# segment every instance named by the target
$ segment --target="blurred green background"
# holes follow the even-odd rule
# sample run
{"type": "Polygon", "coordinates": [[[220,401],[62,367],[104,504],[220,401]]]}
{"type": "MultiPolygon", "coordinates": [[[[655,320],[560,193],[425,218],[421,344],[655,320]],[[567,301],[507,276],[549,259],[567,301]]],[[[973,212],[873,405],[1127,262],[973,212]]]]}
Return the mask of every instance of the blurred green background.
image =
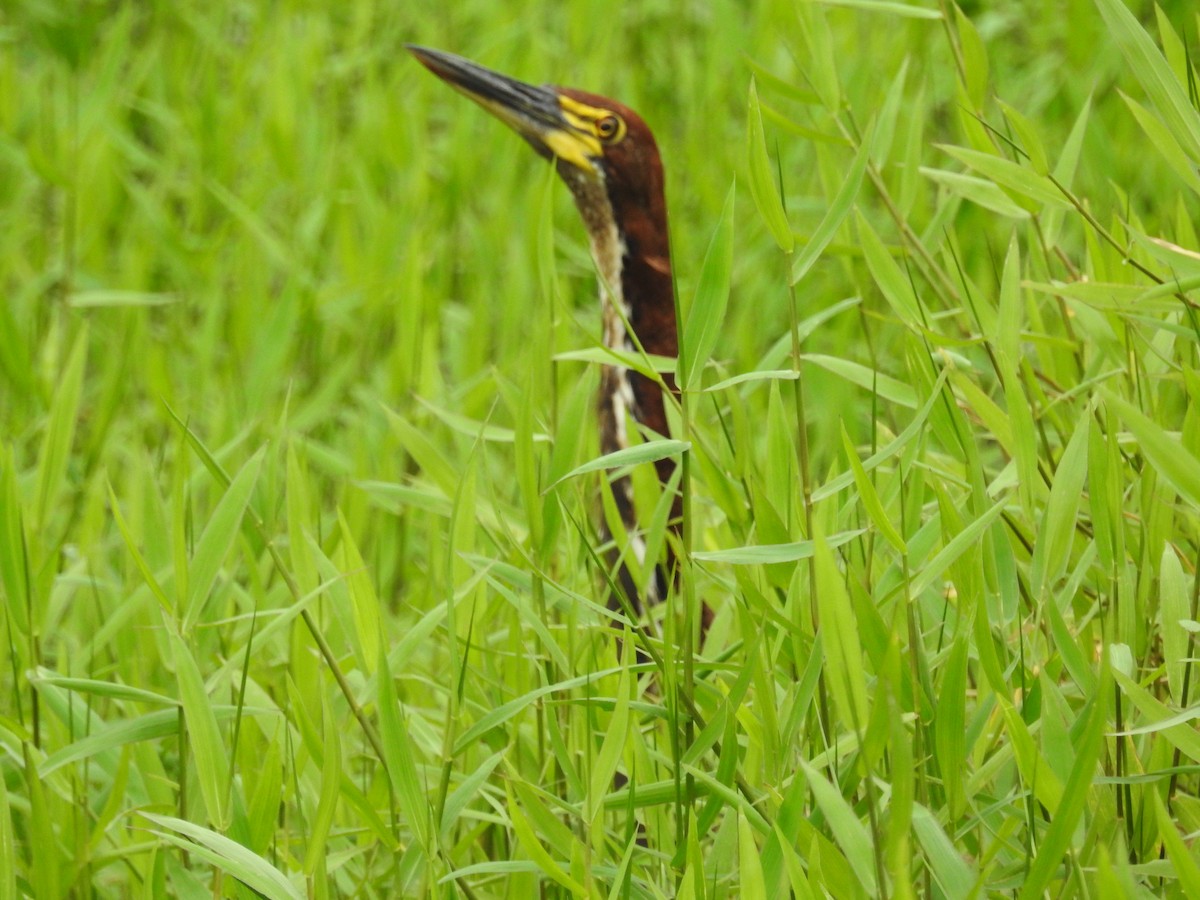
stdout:
{"type": "MultiPolygon", "coordinates": [[[[1113,691],[1095,646],[1127,647],[1143,686],[1185,708],[1178,618],[1159,611],[1195,573],[1196,518],[1189,478],[1131,449],[1136,442],[1194,454],[1195,305],[1127,308],[1052,294],[1051,281],[1119,283],[1127,299],[1150,287],[1124,260],[1132,255],[1167,279],[1195,274],[1105,243],[1083,210],[1132,248],[1136,231],[1196,250],[1196,163],[1142,126],[1121,92],[1154,109],[1098,0],[1047,3],[701,2],[138,2],[8,0],[0,10],[0,632],[7,659],[0,672],[0,869],[0,897],[186,895],[412,896],[574,894],[774,896],[794,855],[815,892],[867,896],[863,870],[943,896],[1006,895],[1022,883],[1039,846],[1075,853],[1060,890],[1187,891],[1195,861],[1174,832],[1195,833],[1200,811],[1185,797],[1157,820],[1162,785],[1069,791],[1070,768],[1093,734],[1107,776],[1199,759],[1180,731],[1118,751],[1122,703],[1087,718],[1113,691]],[[880,750],[856,754],[859,727],[825,679],[808,607],[818,601],[799,556],[741,568],[717,557],[693,585],[718,611],[697,703],[732,750],[718,772],[702,746],[686,762],[713,771],[698,800],[681,801],[680,739],[705,730],[645,676],[637,689],[593,605],[605,601],[588,556],[596,483],[547,487],[593,456],[594,363],[554,357],[599,344],[595,274],[570,196],[515,135],[431,77],[403,49],[407,41],[451,51],[521,79],[606,93],[639,111],[656,134],[665,164],[677,290],[687,311],[729,188],[737,182],[730,296],[709,379],[790,366],[792,303],[804,337],[803,422],[786,383],[702,396],[694,405],[698,551],[811,540],[798,484],[827,485],[904,429],[946,365],[948,408],[875,487],[913,554],[890,556],[861,494],[831,489],[818,517],[829,531],[871,530],[837,557],[860,624],[880,750]],[[925,331],[900,318],[851,214],[792,294],[790,270],[748,190],[747,102],[755,78],[767,145],[798,249],[818,233],[868,129],[878,143],[857,204],[915,289],[925,331]],[[961,163],[941,145],[985,148],[1030,172],[1019,122],[1029,125],[1081,204],[1032,198],[961,163]],[[891,779],[895,765],[916,773],[930,818],[876,832],[872,772],[891,779]],[[1077,423],[1092,417],[1089,491],[1111,491],[1107,514],[1051,490],[1077,423]],[[987,527],[951,574],[919,568],[1007,496],[1003,535],[987,527]],[[641,855],[611,775],[641,762],[650,850],[641,855]],[[1097,410],[1095,389],[1111,384],[1158,423],[1130,437],[1097,410]],[[992,330],[1011,240],[1018,241],[1019,322],[992,330]],[[846,807],[804,804],[799,765],[820,758],[846,807]],[[1006,689],[985,677],[972,594],[990,611],[1006,689]],[[897,586],[917,575],[913,628],[893,615],[897,586]],[[1025,367],[1005,383],[991,349],[1019,342],[1025,367]],[[875,854],[858,858],[833,809],[871,834],[875,854]],[[737,806],[736,775],[765,791],[760,803],[737,806]],[[1052,814],[1087,809],[1085,839],[1052,814]],[[561,863],[569,885],[531,848],[530,833],[561,863]],[[768,884],[745,877],[760,846],[768,884]],[[1095,547],[1093,525],[1129,535],[1095,547]],[[1028,787],[1050,767],[1056,795],[1028,787]],[[945,278],[911,254],[918,239],[945,278]],[[405,715],[381,713],[394,689],[405,715]]],[[[1194,77],[1195,5],[1130,3],[1175,70],[1194,77]]],[[[1120,682],[1146,723],[1169,716],[1120,682]]]]}

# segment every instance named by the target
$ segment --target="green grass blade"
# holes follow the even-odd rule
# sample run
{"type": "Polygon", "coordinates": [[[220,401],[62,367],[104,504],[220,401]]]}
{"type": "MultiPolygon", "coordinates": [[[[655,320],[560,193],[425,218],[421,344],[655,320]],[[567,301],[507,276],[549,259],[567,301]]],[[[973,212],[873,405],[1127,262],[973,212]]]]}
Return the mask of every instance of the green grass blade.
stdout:
{"type": "Polygon", "coordinates": [[[649,441],[648,442],[608,453],[574,468],[552,483],[544,492],[548,492],[555,487],[571,479],[590,472],[627,467],[655,461],[677,455],[690,450],[691,446],[690,442],[668,439],[649,441]]]}
{"type": "Polygon", "coordinates": [[[750,84],[747,119],[747,152],[751,192],[756,206],[774,239],[784,253],[791,254],[795,241],[772,172],[771,160],[767,148],[756,84],[752,77],[750,84]]]}
{"type": "Polygon", "coordinates": [[[1177,80],[1168,63],[1152,40],[1122,0],[1095,0],[1109,32],[1114,37],[1121,52],[1169,130],[1194,162],[1200,161],[1200,114],[1192,104],[1183,85],[1177,80]]]}
{"type": "Polygon", "coordinates": [[[188,594],[183,615],[182,630],[184,634],[190,633],[200,618],[218,575],[221,565],[238,536],[243,518],[260,472],[265,454],[265,448],[261,448],[245,463],[223,495],[203,531],[189,566],[188,594]]]}
{"type": "Polygon", "coordinates": [[[307,843],[302,869],[307,877],[312,877],[327,854],[327,840],[338,802],[343,768],[339,725],[335,720],[327,699],[323,696],[322,710],[323,726],[323,748],[325,756],[321,774],[321,788],[316,811],[308,830],[307,843]]]}
{"type": "Polygon", "coordinates": [[[1107,391],[1101,391],[1106,403],[1112,406],[1137,440],[1142,454],[1168,483],[1194,506],[1200,506],[1200,459],[1178,439],[1172,437],[1158,424],[1128,402],[1107,391]]]}
{"type": "Polygon", "coordinates": [[[740,896],[749,900],[765,900],[768,896],[758,849],[751,826],[744,814],[739,811],[738,820],[738,835],[740,896]]]}
{"type": "Polygon", "coordinates": [[[791,284],[796,284],[802,280],[832,240],[853,206],[870,158],[871,141],[865,138],[861,142],[845,178],[809,241],[796,257],[791,274],[791,284]]]}
{"type": "Polygon", "coordinates": [[[973,896],[978,879],[978,875],[957,850],[938,821],[928,809],[919,804],[914,804],[912,822],[915,833],[936,880],[948,898],[969,898],[973,896]]]}
{"type": "Polygon", "coordinates": [[[856,216],[858,233],[864,256],[873,278],[884,297],[903,323],[914,329],[919,328],[922,318],[919,301],[913,292],[913,285],[905,275],[866,218],[860,211],[856,216]]]}
{"type": "Polygon", "coordinates": [[[216,717],[195,659],[179,634],[171,633],[169,638],[190,745],[189,759],[194,761],[208,819],[222,831],[229,824],[226,796],[228,776],[228,753],[222,740],[216,717]]]}
{"type": "Polygon", "coordinates": [[[273,900],[304,900],[304,894],[281,872],[267,861],[236,842],[214,831],[181,819],[140,811],[140,816],[169,831],[155,832],[164,839],[200,857],[230,874],[260,894],[273,900]]]}
{"type": "Polygon", "coordinates": [[[1200,896],[1200,866],[1190,850],[1178,833],[1176,824],[1157,791],[1150,791],[1159,833],[1162,839],[1165,851],[1182,889],[1182,896],[1200,896]]]}
{"type": "Polygon", "coordinates": [[[0,900],[18,900],[16,875],[18,870],[17,845],[14,834],[8,788],[0,789],[0,900]]]}
{"type": "Polygon", "coordinates": [[[1021,900],[1032,900],[1043,895],[1063,863],[1064,855],[1070,846],[1077,824],[1088,807],[1088,797],[1096,772],[1096,765],[1104,745],[1104,730],[1107,693],[1104,689],[1107,679],[1103,679],[1100,691],[1090,701],[1078,735],[1077,745],[1070,776],[1064,788],[1062,799],[1041,841],[1019,896],[1021,900]]]}
{"type": "Polygon", "coordinates": [[[14,462],[11,448],[5,444],[0,460],[0,585],[4,587],[6,609],[10,620],[21,635],[30,635],[30,598],[29,591],[31,574],[28,570],[25,527],[14,462]]]}
{"type": "Polygon", "coordinates": [[[78,419],[84,373],[88,352],[88,330],[83,328],[77,337],[61,374],[56,380],[54,397],[39,456],[35,513],[34,518],[35,526],[39,531],[44,527],[59,494],[63,489],[78,419]]]}
{"type": "Polygon", "coordinates": [[[889,518],[880,500],[873,484],[867,474],[843,422],[842,430],[843,449],[852,471],[859,493],[859,497],[872,521],[886,540],[898,553],[905,554],[907,550],[904,540],[889,518]]]}
{"type": "Polygon", "coordinates": [[[863,657],[857,625],[843,580],[828,543],[819,532],[814,539],[814,562],[816,573],[817,600],[826,659],[825,676],[845,722],[856,732],[865,728],[869,713],[867,699],[866,682],[862,663],[863,657]]]}
{"type": "Polygon", "coordinates": [[[1184,688],[1186,660],[1188,652],[1189,636],[1182,623],[1191,617],[1185,575],[1177,552],[1167,545],[1163,550],[1160,568],[1160,626],[1162,634],[1163,654],[1171,696],[1177,705],[1182,706],[1187,702],[1184,688]]]}
{"type": "Polygon", "coordinates": [[[825,817],[836,840],[850,865],[855,878],[869,896],[875,895],[877,888],[875,873],[874,851],[869,832],[852,808],[835,786],[828,781],[814,768],[802,760],[798,763],[804,773],[817,805],[825,817]]]}
{"type": "MultiPolygon", "coordinates": [[[[571,877],[546,850],[521,808],[510,787],[508,791],[508,802],[507,807],[514,833],[525,851],[537,866],[540,872],[572,893],[576,897],[586,896],[588,892],[585,888],[571,877]]],[[[565,851],[567,847],[559,847],[559,851],[565,851]]]]}
{"type": "MultiPolygon", "coordinates": [[[[613,778],[625,750],[630,721],[630,661],[626,659],[618,678],[616,700],[600,750],[595,759],[589,781],[589,789],[583,812],[584,820],[591,823],[594,828],[603,828],[603,822],[598,818],[604,813],[604,800],[613,782],[613,778]]],[[[632,642],[627,639],[622,646],[626,658],[631,654],[632,642]]]]}
{"type": "Polygon", "coordinates": [[[1087,456],[1090,417],[1084,417],[1079,420],[1059,462],[1039,530],[1031,574],[1035,596],[1044,597],[1048,588],[1064,573],[1070,560],[1070,550],[1078,519],[1078,511],[1087,475],[1087,456]]]}
{"type": "Polygon", "coordinates": [[[430,812],[429,793],[422,784],[417,768],[417,750],[410,735],[404,712],[396,695],[386,652],[382,646],[383,636],[380,635],[379,669],[377,674],[380,733],[387,756],[384,762],[402,811],[419,843],[427,849],[430,845],[430,812]]]}
{"type": "Polygon", "coordinates": [[[699,389],[701,374],[715,347],[722,330],[729,295],[733,256],[734,203],[736,194],[735,184],[730,186],[722,212],[703,261],[694,299],[685,315],[680,345],[679,370],[679,384],[685,390],[699,389]]]}

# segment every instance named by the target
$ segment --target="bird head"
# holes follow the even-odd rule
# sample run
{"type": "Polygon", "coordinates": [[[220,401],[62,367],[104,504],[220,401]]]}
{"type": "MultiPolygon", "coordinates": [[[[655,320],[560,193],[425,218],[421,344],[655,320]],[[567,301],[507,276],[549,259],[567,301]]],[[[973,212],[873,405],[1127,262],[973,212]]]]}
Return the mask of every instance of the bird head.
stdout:
{"type": "Polygon", "coordinates": [[[408,49],[426,68],[516,131],[543,157],[555,159],[559,174],[575,195],[586,220],[596,190],[600,188],[614,207],[655,212],[665,217],[662,168],[655,140],[640,116],[626,106],[608,98],[569,88],[531,85],[496,72],[453,54],[408,44],[408,49]]]}

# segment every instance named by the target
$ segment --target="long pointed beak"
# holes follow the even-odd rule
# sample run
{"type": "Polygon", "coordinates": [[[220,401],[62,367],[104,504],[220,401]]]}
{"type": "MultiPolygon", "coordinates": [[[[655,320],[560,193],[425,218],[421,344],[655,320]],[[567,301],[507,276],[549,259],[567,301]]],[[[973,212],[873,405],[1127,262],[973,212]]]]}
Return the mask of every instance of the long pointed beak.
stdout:
{"type": "Polygon", "coordinates": [[[458,91],[471,99],[516,131],[542,156],[559,158],[589,173],[596,171],[595,161],[602,156],[602,148],[595,136],[576,129],[565,118],[556,92],[551,87],[530,85],[488,69],[460,56],[408,43],[407,49],[430,71],[458,91]]]}

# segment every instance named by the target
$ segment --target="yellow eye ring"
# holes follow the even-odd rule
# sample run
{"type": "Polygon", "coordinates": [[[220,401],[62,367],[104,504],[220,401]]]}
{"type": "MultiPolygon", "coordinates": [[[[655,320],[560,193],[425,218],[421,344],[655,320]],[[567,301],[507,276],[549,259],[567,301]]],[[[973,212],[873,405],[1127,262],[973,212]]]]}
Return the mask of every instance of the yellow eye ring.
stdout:
{"type": "Polygon", "coordinates": [[[596,134],[603,140],[610,141],[620,138],[619,137],[623,132],[622,122],[616,115],[607,115],[597,121],[595,125],[596,134]]]}

